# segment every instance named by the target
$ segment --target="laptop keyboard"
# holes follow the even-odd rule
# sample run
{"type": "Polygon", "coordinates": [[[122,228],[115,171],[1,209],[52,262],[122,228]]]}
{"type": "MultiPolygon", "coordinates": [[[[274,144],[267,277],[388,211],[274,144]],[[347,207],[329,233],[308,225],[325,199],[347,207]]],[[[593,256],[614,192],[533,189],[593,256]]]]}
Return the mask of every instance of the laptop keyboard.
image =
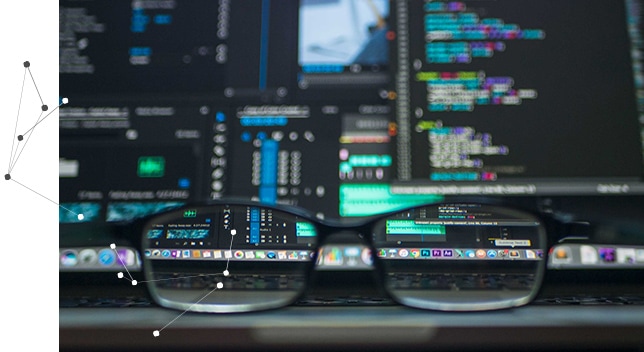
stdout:
{"type": "Polygon", "coordinates": [[[539,298],[532,302],[533,305],[644,305],[644,296],[630,295],[604,296],[584,295],[572,295],[568,296],[539,298]]]}
{"type": "Polygon", "coordinates": [[[84,296],[80,297],[59,297],[59,308],[79,308],[83,307],[88,308],[104,308],[127,307],[154,307],[157,305],[146,297],[136,297],[132,296],[124,297],[95,297],[84,296]]]}
{"type": "MultiPolygon", "coordinates": [[[[98,297],[67,297],[59,299],[59,308],[107,308],[130,307],[156,307],[157,305],[148,298],[140,297],[122,297],[118,298],[98,297]]],[[[321,297],[313,296],[311,297],[305,297],[294,304],[298,306],[372,306],[385,305],[395,305],[395,303],[389,299],[381,297],[342,296],[336,297],[321,297]]]]}
{"type": "MultiPolygon", "coordinates": [[[[570,296],[550,297],[541,297],[532,302],[531,305],[644,305],[644,296],[636,295],[599,296],[587,295],[568,295],[570,296]]],[[[84,307],[99,308],[103,307],[107,308],[124,307],[156,307],[156,304],[146,297],[92,297],[85,296],[81,297],[61,297],[59,300],[59,308],[80,308],[84,307]]],[[[334,297],[312,296],[306,296],[294,304],[297,306],[386,306],[397,305],[392,300],[384,297],[358,296],[342,296],[334,297]]]]}
{"type": "MultiPolygon", "coordinates": [[[[534,277],[525,275],[457,274],[415,274],[398,273],[389,275],[389,283],[398,289],[420,289],[447,290],[455,289],[464,290],[497,290],[528,289],[534,285],[534,277]]],[[[644,291],[641,286],[615,287],[608,292],[605,288],[594,290],[588,286],[562,285],[555,282],[544,291],[530,304],[544,306],[581,305],[644,305],[644,291]]],[[[143,288],[130,289],[122,291],[106,291],[103,286],[72,286],[60,292],[59,308],[90,307],[96,308],[105,307],[109,308],[120,307],[158,307],[143,288]]],[[[355,285],[345,291],[324,289],[329,287],[329,282],[312,286],[310,291],[293,305],[300,306],[389,306],[398,304],[378,290],[355,285]]],[[[290,280],[281,275],[266,276],[246,275],[238,275],[223,281],[227,286],[238,290],[277,289],[301,287],[303,283],[301,279],[290,280]]],[[[189,281],[169,280],[171,287],[207,288],[215,284],[211,276],[194,276],[189,281]]],[[[343,287],[340,282],[338,287],[343,287]]]]}

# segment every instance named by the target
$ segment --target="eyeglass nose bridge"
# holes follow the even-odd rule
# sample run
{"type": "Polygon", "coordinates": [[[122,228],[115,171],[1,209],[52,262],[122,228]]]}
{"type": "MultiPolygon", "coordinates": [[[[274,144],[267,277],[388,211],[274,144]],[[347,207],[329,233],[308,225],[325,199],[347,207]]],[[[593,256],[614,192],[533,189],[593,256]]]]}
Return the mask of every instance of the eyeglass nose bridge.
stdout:
{"type": "Polygon", "coordinates": [[[331,294],[339,295],[367,302],[393,302],[384,285],[385,274],[377,261],[375,249],[371,241],[372,232],[372,226],[368,223],[364,224],[332,226],[326,224],[317,224],[323,228],[318,228],[317,258],[310,269],[308,277],[307,289],[302,293],[302,297],[313,297],[323,300],[331,294]],[[381,297],[374,301],[369,297],[381,297]]]}
{"type": "Polygon", "coordinates": [[[367,235],[363,229],[359,227],[328,227],[323,235],[320,239],[319,246],[327,245],[335,243],[342,244],[368,244],[367,235]]]}

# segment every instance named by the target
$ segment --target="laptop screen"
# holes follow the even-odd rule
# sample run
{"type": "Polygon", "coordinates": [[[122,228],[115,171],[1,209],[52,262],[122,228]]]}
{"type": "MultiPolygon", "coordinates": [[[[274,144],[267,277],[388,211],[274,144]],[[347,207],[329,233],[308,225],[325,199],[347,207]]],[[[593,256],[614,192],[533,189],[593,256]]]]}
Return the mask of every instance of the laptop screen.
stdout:
{"type": "MultiPolygon", "coordinates": [[[[637,198],[644,195],[642,38],[641,3],[637,0],[482,0],[470,1],[344,0],[216,1],[134,0],[130,1],[60,0],[60,95],[70,100],[60,110],[60,245],[102,246],[101,225],[131,220],[197,201],[234,197],[303,207],[325,218],[358,218],[406,206],[463,196],[541,199],[615,197],[637,198]]],[[[70,254],[60,268],[80,266],[75,250],[67,249],[70,254]]]]}

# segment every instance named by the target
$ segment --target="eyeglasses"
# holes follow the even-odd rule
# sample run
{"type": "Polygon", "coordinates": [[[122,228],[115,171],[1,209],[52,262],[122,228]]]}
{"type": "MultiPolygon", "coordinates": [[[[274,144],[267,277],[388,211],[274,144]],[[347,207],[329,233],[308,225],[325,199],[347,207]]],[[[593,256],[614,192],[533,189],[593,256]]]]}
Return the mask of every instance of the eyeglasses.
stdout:
{"type": "Polygon", "coordinates": [[[445,203],[417,206],[350,223],[337,220],[322,220],[302,209],[249,203],[224,202],[180,208],[154,217],[143,226],[141,246],[143,271],[151,297],[163,307],[196,312],[224,313],[257,311],[290,305],[303,296],[315,266],[321,261],[320,250],[332,234],[352,233],[361,238],[367,251],[366,260],[370,261],[384,290],[394,301],[410,307],[446,311],[478,311],[515,307],[529,303],[537,294],[545,272],[547,240],[544,222],[538,217],[526,211],[498,205],[474,203],[445,203]]]}

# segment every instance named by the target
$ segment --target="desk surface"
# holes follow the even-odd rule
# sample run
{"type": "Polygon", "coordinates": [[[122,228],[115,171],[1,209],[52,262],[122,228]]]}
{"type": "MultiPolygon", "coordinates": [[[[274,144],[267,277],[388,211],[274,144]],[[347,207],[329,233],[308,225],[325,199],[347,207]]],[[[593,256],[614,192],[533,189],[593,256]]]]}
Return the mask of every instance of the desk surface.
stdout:
{"type": "Polygon", "coordinates": [[[190,313],[181,316],[181,312],[159,308],[61,308],[59,312],[60,350],[135,350],[139,351],[200,350],[348,350],[382,350],[386,349],[407,350],[461,350],[576,349],[644,350],[644,306],[530,306],[514,309],[481,313],[453,313],[431,312],[396,306],[386,307],[292,307],[260,313],[221,315],[190,313]],[[160,330],[160,336],[154,337],[153,330],[160,330]]]}

